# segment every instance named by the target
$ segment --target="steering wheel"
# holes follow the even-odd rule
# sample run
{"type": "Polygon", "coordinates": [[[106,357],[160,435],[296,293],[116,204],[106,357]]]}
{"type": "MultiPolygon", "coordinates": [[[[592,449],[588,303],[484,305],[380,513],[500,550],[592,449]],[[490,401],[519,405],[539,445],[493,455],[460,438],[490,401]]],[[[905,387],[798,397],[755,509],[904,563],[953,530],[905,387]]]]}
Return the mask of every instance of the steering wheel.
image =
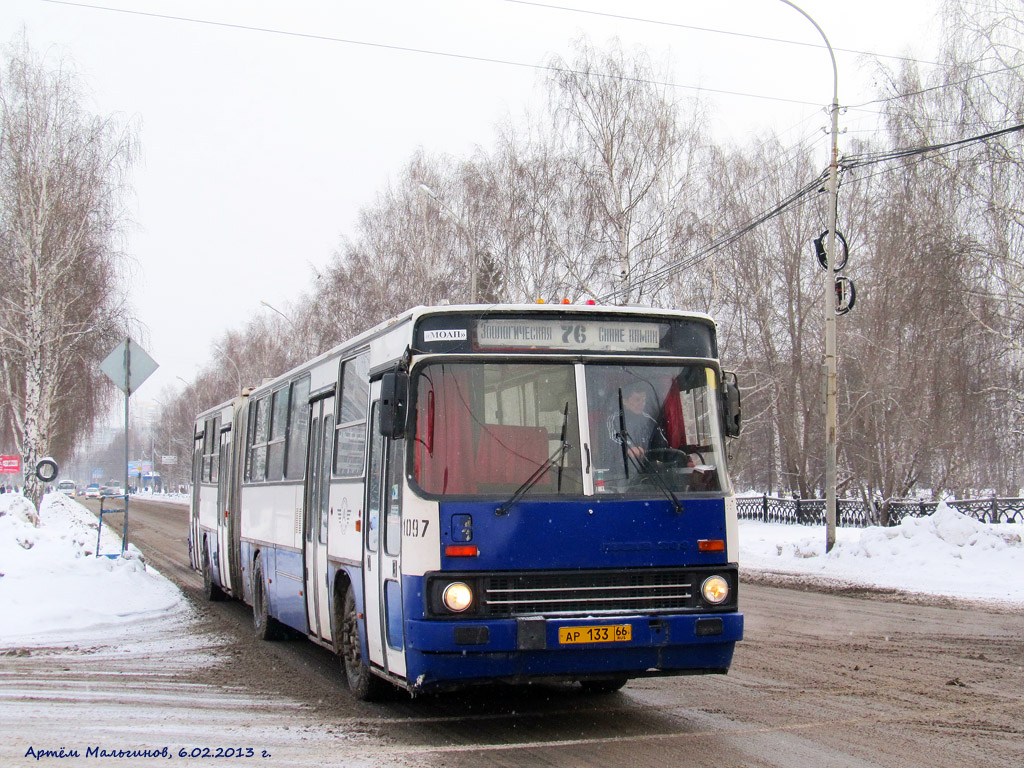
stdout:
{"type": "Polygon", "coordinates": [[[673,466],[681,464],[685,466],[688,461],[689,455],[686,451],[667,447],[653,448],[646,452],[646,456],[648,459],[659,462],[661,464],[673,466]]]}

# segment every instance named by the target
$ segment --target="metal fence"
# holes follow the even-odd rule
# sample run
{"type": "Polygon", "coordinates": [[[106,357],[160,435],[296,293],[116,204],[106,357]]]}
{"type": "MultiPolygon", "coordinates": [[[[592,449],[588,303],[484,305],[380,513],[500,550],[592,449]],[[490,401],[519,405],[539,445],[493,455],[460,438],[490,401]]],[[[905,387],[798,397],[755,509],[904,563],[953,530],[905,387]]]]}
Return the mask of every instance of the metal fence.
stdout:
{"type": "MultiPolygon", "coordinates": [[[[776,497],[763,495],[752,497],[736,497],[739,519],[788,524],[825,525],[825,500],[776,497]]],[[[854,499],[838,499],[837,504],[837,526],[864,527],[875,525],[896,525],[906,517],[922,517],[934,513],[939,503],[914,500],[891,500],[887,502],[870,503],[854,499]]],[[[985,523],[1024,523],[1024,498],[993,498],[982,499],[954,500],[945,503],[965,515],[985,523]]]]}

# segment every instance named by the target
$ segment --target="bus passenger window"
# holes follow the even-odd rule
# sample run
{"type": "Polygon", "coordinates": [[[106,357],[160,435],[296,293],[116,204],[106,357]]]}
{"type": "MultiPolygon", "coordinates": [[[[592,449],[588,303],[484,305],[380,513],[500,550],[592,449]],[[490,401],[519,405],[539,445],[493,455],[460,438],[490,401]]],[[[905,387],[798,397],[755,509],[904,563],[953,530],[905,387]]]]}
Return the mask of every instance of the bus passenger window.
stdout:
{"type": "Polygon", "coordinates": [[[267,479],[272,481],[281,480],[284,474],[285,437],[289,390],[285,387],[274,392],[272,398],[270,436],[268,447],[267,474],[267,479]]]}
{"type": "Polygon", "coordinates": [[[309,416],[308,399],[310,387],[310,377],[306,376],[291,385],[291,398],[290,413],[288,418],[286,472],[285,476],[289,479],[303,479],[305,470],[305,450],[309,425],[309,416]]]}
{"type": "Polygon", "coordinates": [[[263,481],[266,477],[267,446],[268,432],[268,399],[264,397],[250,403],[250,451],[248,469],[248,479],[252,481],[263,481]]]}
{"type": "Polygon", "coordinates": [[[369,361],[369,353],[364,353],[343,363],[341,370],[341,394],[335,440],[334,463],[333,468],[335,476],[354,478],[362,476],[364,457],[366,446],[366,418],[368,405],[369,387],[368,381],[369,361]]]}

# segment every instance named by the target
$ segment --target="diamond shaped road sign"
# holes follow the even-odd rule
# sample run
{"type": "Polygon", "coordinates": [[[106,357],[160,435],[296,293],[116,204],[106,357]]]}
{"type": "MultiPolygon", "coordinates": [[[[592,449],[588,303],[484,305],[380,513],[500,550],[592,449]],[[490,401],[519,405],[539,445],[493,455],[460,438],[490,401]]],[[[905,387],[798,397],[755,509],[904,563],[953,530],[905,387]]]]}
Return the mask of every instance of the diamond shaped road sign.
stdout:
{"type": "Polygon", "coordinates": [[[100,368],[115,384],[119,388],[130,396],[157,369],[158,365],[140,346],[128,338],[114,349],[101,364],[100,368]]]}

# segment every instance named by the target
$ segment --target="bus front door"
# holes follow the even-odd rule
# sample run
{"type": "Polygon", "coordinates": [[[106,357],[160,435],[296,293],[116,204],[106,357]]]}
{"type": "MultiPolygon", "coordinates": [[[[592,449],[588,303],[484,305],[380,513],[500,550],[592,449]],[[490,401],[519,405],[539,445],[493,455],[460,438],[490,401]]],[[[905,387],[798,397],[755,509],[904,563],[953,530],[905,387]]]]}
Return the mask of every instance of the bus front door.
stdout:
{"type": "Polygon", "coordinates": [[[305,513],[304,550],[306,603],[309,632],[326,641],[332,641],[327,553],[331,464],[331,459],[334,436],[334,396],[310,403],[310,426],[309,449],[307,453],[306,484],[304,497],[305,513]]]}
{"type": "Polygon", "coordinates": [[[364,598],[368,654],[371,663],[384,669],[391,675],[404,678],[406,673],[402,600],[401,562],[402,508],[404,453],[404,440],[389,440],[380,434],[379,384],[374,383],[371,418],[371,436],[365,504],[367,525],[364,559],[364,598]]]}

